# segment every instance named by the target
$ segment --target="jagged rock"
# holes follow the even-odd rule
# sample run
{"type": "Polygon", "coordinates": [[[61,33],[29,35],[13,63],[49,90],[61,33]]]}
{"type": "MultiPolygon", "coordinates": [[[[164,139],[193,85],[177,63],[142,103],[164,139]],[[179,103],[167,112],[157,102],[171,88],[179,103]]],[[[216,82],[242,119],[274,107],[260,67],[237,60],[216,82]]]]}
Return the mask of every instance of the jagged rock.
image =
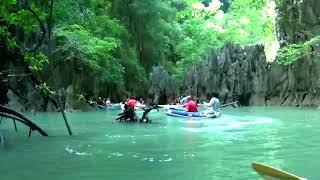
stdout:
{"type": "MultiPolygon", "coordinates": [[[[269,64],[266,61],[263,46],[259,45],[242,48],[240,46],[228,44],[223,49],[209,52],[209,56],[199,64],[188,69],[184,75],[184,80],[181,85],[182,92],[175,94],[190,94],[204,99],[207,93],[220,92],[220,99],[225,103],[236,100],[245,105],[275,105],[298,106],[317,106],[320,101],[318,94],[320,93],[320,62],[314,57],[308,56],[300,60],[292,66],[281,65],[276,62],[269,64]]],[[[152,81],[150,93],[158,97],[162,97],[166,98],[172,96],[172,94],[162,94],[170,91],[175,93],[174,88],[179,89],[179,87],[168,84],[165,80],[169,79],[174,82],[171,76],[162,68],[158,66],[152,73],[152,81]]]]}
{"type": "Polygon", "coordinates": [[[320,13],[320,0],[303,0],[305,1],[297,0],[285,0],[280,2],[278,6],[277,28],[279,41],[282,47],[288,43],[296,43],[301,41],[305,41],[307,39],[316,35],[320,35],[320,17],[319,19],[320,13]]]}
{"type": "Polygon", "coordinates": [[[150,73],[150,78],[149,82],[150,86],[149,90],[149,94],[153,95],[153,103],[161,104],[166,103],[167,100],[170,100],[178,95],[178,88],[177,81],[174,77],[169,75],[168,73],[163,67],[159,66],[154,66],[153,69],[152,73],[150,73]],[[161,101],[165,98],[165,102],[161,101]]]}
{"type": "MultiPolygon", "coordinates": [[[[194,96],[202,97],[211,92],[219,92],[223,103],[237,100],[246,105],[277,105],[300,106],[320,106],[320,63],[319,59],[320,49],[320,43],[314,41],[310,46],[309,52],[305,52],[306,56],[300,59],[291,66],[282,65],[275,62],[267,64],[263,46],[259,45],[251,46],[243,48],[238,45],[226,44],[221,50],[210,50],[207,57],[200,64],[190,68],[185,72],[181,86],[182,93],[196,95],[194,96]]],[[[276,24],[278,39],[280,43],[281,47],[294,43],[302,43],[320,35],[320,0],[284,0],[279,2],[278,7],[278,15],[276,24]]],[[[168,78],[166,73],[158,74],[154,72],[153,76],[158,76],[164,79],[168,78]]],[[[162,83],[160,90],[151,92],[152,93],[164,92],[166,85],[162,83]]]]}
{"type": "Polygon", "coordinates": [[[95,109],[95,108],[90,106],[89,104],[82,100],[79,100],[76,96],[74,92],[74,90],[73,86],[69,85],[66,91],[65,110],[68,111],[89,111],[95,109]]]}
{"type": "Polygon", "coordinates": [[[8,100],[9,100],[7,105],[6,106],[10,107],[16,110],[21,112],[26,111],[24,104],[20,101],[22,100],[10,90],[8,90],[7,95],[8,100]]]}

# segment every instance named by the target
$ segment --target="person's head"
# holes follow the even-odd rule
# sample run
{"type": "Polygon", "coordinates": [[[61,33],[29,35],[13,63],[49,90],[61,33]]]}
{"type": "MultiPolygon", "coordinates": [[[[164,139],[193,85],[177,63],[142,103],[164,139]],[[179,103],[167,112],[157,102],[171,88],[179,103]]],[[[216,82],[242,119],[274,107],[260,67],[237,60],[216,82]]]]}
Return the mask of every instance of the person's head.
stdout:
{"type": "Polygon", "coordinates": [[[107,98],[108,101],[111,99],[107,98]]]}
{"type": "Polygon", "coordinates": [[[192,96],[187,96],[186,100],[187,100],[188,103],[190,100],[193,100],[192,96]]]}
{"type": "Polygon", "coordinates": [[[214,92],[213,94],[212,92],[212,97],[219,98],[219,93],[218,92],[214,92]]]}

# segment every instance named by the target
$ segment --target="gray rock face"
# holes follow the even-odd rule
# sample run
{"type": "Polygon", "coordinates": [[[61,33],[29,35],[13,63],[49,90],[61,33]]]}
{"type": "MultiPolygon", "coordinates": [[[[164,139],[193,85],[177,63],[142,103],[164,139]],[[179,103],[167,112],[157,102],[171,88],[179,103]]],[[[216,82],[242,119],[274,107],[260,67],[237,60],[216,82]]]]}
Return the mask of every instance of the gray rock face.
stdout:
{"type": "Polygon", "coordinates": [[[283,0],[278,6],[278,13],[277,24],[278,38],[280,42],[281,46],[287,45],[287,44],[300,42],[317,35],[320,35],[320,0],[283,0]]]}
{"type": "Polygon", "coordinates": [[[65,109],[68,111],[88,111],[96,109],[90,106],[89,105],[89,104],[82,100],[78,100],[74,92],[74,90],[72,86],[71,85],[67,88],[66,93],[65,109]]]}
{"type": "MultiPolygon", "coordinates": [[[[226,103],[238,100],[244,105],[276,105],[299,106],[318,106],[320,102],[319,93],[320,95],[320,62],[314,57],[310,56],[302,59],[292,66],[281,65],[275,62],[270,64],[267,64],[263,46],[259,45],[242,48],[240,46],[228,44],[223,49],[216,51],[212,50],[206,59],[201,62],[201,64],[192,67],[185,72],[181,86],[182,91],[181,93],[194,95],[203,99],[209,94],[213,92],[219,92],[221,101],[226,103]]],[[[173,83],[175,80],[162,70],[160,73],[156,67],[152,75],[153,83],[150,89],[158,89],[149,93],[154,93],[156,97],[171,97],[172,94],[165,96],[159,94],[159,92],[173,92],[177,95],[180,93],[175,91],[178,87],[167,83],[169,78],[173,83]]]]}
{"type": "MultiPolygon", "coordinates": [[[[301,59],[291,66],[281,65],[275,62],[270,64],[267,64],[263,46],[259,45],[242,48],[236,45],[228,44],[222,49],[209,52],[207,58],[199,65],[189,68],[184,75],[182,84],[179,86],[183,91],[178,93],[192,94],[203,99],[206,94],[219,91],[221,100],[226,103],[232,101],[238,100],[245,105],[276,105],[299,106],[319,106],[320,102],[320,63],[318,54],[320,53],[320,44],[310,45],[312,46],[306,56],[301,59]]],[[[320,0],[282,0],[278,6],[277,29],[278,39],[280,43],[281,47],[294,43],[299,43],[307,41],[316,36],[320,36],[320,0]]],[[[162,91],[166,85],[163,85],[158,91],[162,91]]],[[[160,77],[166,79],[163,72],[160,77]]],[[[155,71],[152,76],[156,76],[155,71]]]]}
{"type": "Polygon", "coordinates": [[[159,66],[155,66],[157,67],[153,67],[153,70],[151,74],[150,72],[150,76],[149,85],[150,83],[149,94],[151,94],[154,98],[152,99],[154,99],[153,103],[161,104],[166,103],[166,100],[170,100],[175,97],[176,97],[179,91],[176,78],[172,76],[170,76],[166,70],[163,67],[159,66]]]}

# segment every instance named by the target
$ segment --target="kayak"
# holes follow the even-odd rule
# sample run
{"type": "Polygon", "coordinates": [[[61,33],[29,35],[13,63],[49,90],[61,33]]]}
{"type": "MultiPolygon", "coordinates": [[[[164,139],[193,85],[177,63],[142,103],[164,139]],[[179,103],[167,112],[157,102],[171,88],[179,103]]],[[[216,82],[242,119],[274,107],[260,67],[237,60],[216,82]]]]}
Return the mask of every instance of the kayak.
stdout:
{"type": "Polygon", "coordinates": [[[182,117],[186,117],[201,118],[216,118],[220,116],[220,114],[204,114],[203,110],[202,112],[187,112],[183,109],[167,108],[169,109],[165,109],[165,113],[170,116],[182,117]]]}
{"type": "Polygon", "coordinates": [[[306,180],[308,179],[304,178],[297,176],[285,171],[278,169],[277,169],[273,167],[262,164],[260,163],[254,162],[253,161],[252,166],[265,180],[284,180],[282,179],[291,180],[306,180]]]}

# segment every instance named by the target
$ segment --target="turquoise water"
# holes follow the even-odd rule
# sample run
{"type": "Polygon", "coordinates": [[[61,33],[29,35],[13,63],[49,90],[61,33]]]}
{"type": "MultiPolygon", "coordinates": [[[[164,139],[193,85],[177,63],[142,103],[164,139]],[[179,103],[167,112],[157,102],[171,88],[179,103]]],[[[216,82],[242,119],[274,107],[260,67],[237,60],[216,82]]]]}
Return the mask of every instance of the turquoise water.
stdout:
{"type": "Polygon", "coordinates": [[[224,109],[222,117],[218,119],[208,120],[193,120],[166,116],[163,112],[152,112],[149,117],[153,120],[153,124],[135,124],[112,122],[118,111],[103,112],[67,113],[74,134],[72,138],[68,136],[60,114],[54,113],[40,113],[35,116],[29,114],[39,125],[49,133],[50,137],[42,137],[34,132],[31,138],[27,137],[28,129],[20,125],[16,134],[12,122],[4,120],[0,126],[0,130],[6,138],[5,148],[0,148],[0,178],[4,180],[29,179],[41,179],[52,180],[57,179],[80,180],[94,179],[131,180],[162,180],[166,179],[183,180],[255,179],[260,179],[251,167],[251,163],[255,161],[278,167],[309,179],[319,179],[320,155],[320,120],[319,110],[277,107],[252,107],[250,108],[230,108],[224,109]]]}

